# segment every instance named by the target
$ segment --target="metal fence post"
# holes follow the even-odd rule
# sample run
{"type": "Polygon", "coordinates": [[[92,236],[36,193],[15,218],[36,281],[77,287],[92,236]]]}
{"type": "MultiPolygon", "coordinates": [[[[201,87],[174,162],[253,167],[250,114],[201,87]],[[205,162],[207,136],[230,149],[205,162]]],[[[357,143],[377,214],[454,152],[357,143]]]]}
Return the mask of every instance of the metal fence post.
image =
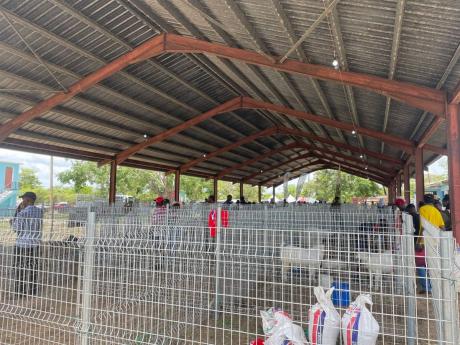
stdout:
{"type": "Polygon", "coordinates": [[[458,344],[458,335],[459,329],[457,304],[458,306],[456,287],[456,282],[452,279],[451,274],[453,270],[454,248],[454,241],[451,232],[439,231],[440,243],[441,277],[441,290],[442,302],[443,304],[441,322],[442,322],[441,329],[444,334],[443,339],[446,344],[458,344]]]}
{"type": "Polygon", "coordinates": [[[165,220],[165,225],[168,226],[169,224],[169,219],[170,205],[168,204],[166,205],[165,220]]]}
{"type": "Polygon", "coordinates": [[[221,255],[221,244],[223,236],[222,237],[221,216],[222,209],[218,206],[217,211],[217,215],[216,238],[216,251],[215,255],[216,259],[216,301],[215,305],[216,309],[216,319],[218,318],[218,314],[221,308],[223,295],[222,290],[223,286],[221,278],[221,266],[222,262],[221,255]]]}
{"type": "Polygon", "coordinates": [[[403,272],[404,282],[404,294],[406,299],[407,309],[407,344],[412,345],[416,343],[417,330],[416,307],[416,285],[415,281],[416,277],[415,266],[415,254],[414,241],[412,236],[413,234],[413,223],[412,216],[406,213],[403,213],[403,236],[402,247],[403,251],[402,255],[404,274],[403,272]]]}
{"type": "Polygon", "coordinates": [[[95,246],[94,248],[95,239],[96,217],[95,212],[89,212],[86,230],[86,236],[84,248],[83,284],[82,290],[81,325],[81,330],[80,345],[89,345],[89,334],[91,322],[91,300],[92,294],[93,274],[95,254],[95,246]]]}

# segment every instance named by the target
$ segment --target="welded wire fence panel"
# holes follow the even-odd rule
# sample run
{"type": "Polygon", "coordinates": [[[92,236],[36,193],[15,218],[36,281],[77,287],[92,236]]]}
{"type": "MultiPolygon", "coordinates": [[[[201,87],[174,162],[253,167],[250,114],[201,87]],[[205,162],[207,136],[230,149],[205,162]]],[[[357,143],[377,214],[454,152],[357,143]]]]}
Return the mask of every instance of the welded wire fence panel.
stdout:
{"type": "Polygon", "coordinates": [[[127,212],[116,208],[90,213],[94,219],[83,226],[69,226],[69,220],[54,220],[52,232],[49,221],[45,218],[39,258],[38,293],[34,296],[14,297],[14,286],[17,269],[14,251],[15,237],[6,218],[1,228],[6,237],[2,235],[0,321],[0,343],[5,344],[237,344],[247,344],[257,337],[262,337],[260,311],[277,306],[289,313],[297,324],[306,330],[308,309],[317,302],[312,289],[317,286],[340,288],[341,294],[334,297],[337,308],[342,316],[350,302],[360,294],[369,294],[373,302],[370,308],[380,327],[377,344],[384,344],[457,344],[453,328],[458,319],[457,296],[454,283],[449,274],[452,270],[452,240],[433,228],[426,243],[434,243],[436,250],[427,249],[426,262],[434,292],[417,294],[416,286],[420,284],[415,258],[413,229],[408,217],[386,209],[349,207],[332,210],[322,205],[283,207],[231,206],[219,213],[215,205],[195,205],[181,208],[165,208],[133,207],[127,212]],[[441,292],[435,292],[438,284],[441,292]]]}
{"type": "Polygon", "coordinates": [[[0,255],[0,344],[73,344],[75,340],[75,326],[79,319],[78,313],[80,308],[77,283],[80,274],[81,244],[80,240],[85,232],[85,227],[68,227],[68,222],[55,220],[52,225],[52,230],[50,220],[45,218],[43,222],[43,234],[40,246],[32,248],[21,248],[16,245],[16,234],[11,230],[9,219],[1,219],[0,224],[1,240],[0,255]]]}

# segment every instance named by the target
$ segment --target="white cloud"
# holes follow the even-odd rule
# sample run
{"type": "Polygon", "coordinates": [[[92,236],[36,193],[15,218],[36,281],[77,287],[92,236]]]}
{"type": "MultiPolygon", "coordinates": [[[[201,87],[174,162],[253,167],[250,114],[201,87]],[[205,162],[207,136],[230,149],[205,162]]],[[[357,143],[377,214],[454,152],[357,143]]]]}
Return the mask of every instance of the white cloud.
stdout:
{"type": "MultiPolygon", "coordinates": [[[[33,169],[36,173],[41,182],[45,187],[49,187],[50,177],[50,156],[5,149],[0,149],[0,161],[12,162],[21,164],[21,168],[27,167],[33,169]]],[[[72,160],[59,157],[54,157],[54,180],[54,184],[58,185],[57,174],[69,168],[71,165],[72,160]]]]}

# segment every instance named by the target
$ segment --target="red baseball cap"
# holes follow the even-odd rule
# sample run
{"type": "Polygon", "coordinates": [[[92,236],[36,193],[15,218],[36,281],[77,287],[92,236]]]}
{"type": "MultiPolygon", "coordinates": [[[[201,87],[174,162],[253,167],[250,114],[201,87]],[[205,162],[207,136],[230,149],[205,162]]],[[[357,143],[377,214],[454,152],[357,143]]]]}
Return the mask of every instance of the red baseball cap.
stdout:
{"type": "Polygon", "coordinates": [[[405,205],[405,200],[401,198],[397,198],[395,201],[395,205],[397,206],[401,206],[405,205]]]}
{"type": "Polygon", "coordinates": [[[155,199],[153,200],[157,203],[162,203],[164,200],[165,199],[161,196],[159,196],[155,199]]]}

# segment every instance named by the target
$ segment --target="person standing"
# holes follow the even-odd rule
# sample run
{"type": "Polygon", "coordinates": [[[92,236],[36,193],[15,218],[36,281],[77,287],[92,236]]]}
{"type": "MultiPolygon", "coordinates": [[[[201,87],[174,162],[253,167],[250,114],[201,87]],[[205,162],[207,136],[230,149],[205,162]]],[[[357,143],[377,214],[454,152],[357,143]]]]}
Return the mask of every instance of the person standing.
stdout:
{"type": "Polygon", "coordinates": [[[420,227],[420,217],[418,213],[416,211],[415,205],[413,204],[409,204],[408,206],[407,204],[406,211],[407,213],[412,216],[414,232],[415,240],[416,241],[419,235],[420,227]]]}
{"type": "Polygon", "coordinates": [[[397,198],[394,203],[394,204],[400,211],[404,211],[406,207],[405,202],[405,200],[401,198],[397,198]]]}
{"type": "Polygon", "coordinates": [[[20,297],[26,295],[36,295],[38,291],[38,268],[39,250],[42,233],[43,210],[35,206],[36,194],[32,192],[26,192],[21,197],[22,201],[17,213],[13,219],[12,224],[12,229],[17,235],[16,244],[14,250],[15,282],[15,294],[20,297]]]}
{"type": "Polygon", "coordinates": [[[233,204],[232,195],[228,194],[230,195],[227,195],[226,202],[225,200],[224,205],[231,205],[233,204]]]}
{"type": "Polygon", "coordinates": [[[424,293],[431,292],[431,284],[429,280],[426,266],[424,241],[423,236],[423,231],[424,231],[421,219],[425,219],[425,220],[441,230],[444,230],[445,224],[440,212],[434,205],[435,200],[433,194],[425,194],[423,198],[423,206],[419,207],[420,221],[420,225],[415,247],[416,261],[416,269],[419,282],[421,286],[419,293],[424,293]]]}
{"type": "Polygon", "coordinates": [[[439,210],[443,219],[444,225],[444,230],[447,231],[452,231],[452,229],[450,215],[447,210],[443,210],[443,206],[440,200],[435,200],[433,205],[439,210]]]}

